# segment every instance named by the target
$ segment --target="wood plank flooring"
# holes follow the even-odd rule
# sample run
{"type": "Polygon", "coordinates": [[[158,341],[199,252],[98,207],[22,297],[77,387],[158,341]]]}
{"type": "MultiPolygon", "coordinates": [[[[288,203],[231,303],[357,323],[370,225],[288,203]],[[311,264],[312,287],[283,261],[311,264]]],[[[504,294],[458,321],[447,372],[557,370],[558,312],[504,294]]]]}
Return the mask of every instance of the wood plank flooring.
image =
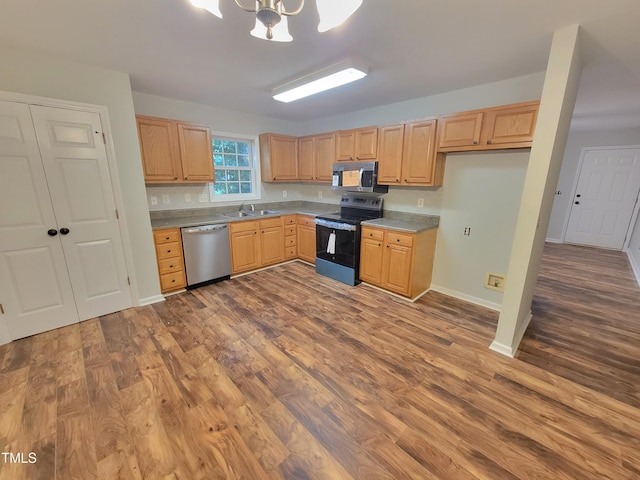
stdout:
{"type": "Polygon", "coordinates": [[[640,479],[640,432],[638,291],[620,259],[577,247],[550,246],[545,253],[531,327],[516,359],[509,359],[487,349],[495,333],[497,313],[432,292],[413,305],[366,286],[349,287],[314,273],[313,267],[296,262],[166,298],[167,302],[128,310],[0,346],[0,451],[37,455],[36,464],[0,461],[0,479],[507,479],[640,479]]]}

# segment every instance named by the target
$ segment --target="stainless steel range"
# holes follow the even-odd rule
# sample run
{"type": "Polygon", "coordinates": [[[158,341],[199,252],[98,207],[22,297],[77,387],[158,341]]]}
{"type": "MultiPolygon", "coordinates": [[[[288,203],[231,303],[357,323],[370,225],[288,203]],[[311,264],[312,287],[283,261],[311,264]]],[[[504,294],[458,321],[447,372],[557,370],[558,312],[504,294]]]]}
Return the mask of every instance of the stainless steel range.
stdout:
{"type": "Polygon", "coordinates": [[[360,240],[361,221],[383,217],[383,199],[374,194],[354,193],[347,193],[342,195],[340,203],[340,209],[338,213],[324,215],[316,218],[316,272],[350,285],[355,285],[359,283],[360,240]]]}

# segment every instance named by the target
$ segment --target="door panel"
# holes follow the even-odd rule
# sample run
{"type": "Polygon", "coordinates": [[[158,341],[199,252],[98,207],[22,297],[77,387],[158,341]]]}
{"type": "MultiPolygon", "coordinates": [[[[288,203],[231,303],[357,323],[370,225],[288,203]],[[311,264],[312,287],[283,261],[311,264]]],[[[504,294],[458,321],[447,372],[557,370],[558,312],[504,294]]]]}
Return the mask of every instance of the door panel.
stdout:
{"type": "Polygon", "coordinates": [[[47,230],[58,229],[28,105],[10,102],[0,102],[0,206],[0,264],[0,300],[5,310],[5,320],[12,339],[17,339],[77,322],[78,317],[59,235],[49,237],[47,230]]]}
{"type": "Polygon", "coordinates": [[[640,149],[615,149],[613,150],[588,150],[584,157],[575,196],[570,215],[565,238],[567,242],[622,250],[640,188],[640,149]]]}
{"type": "Polygon", "coordinates": [[[105,148],[102,139],[102,129],[99,114],[37,106],[30,106],[53,204],[58,228],[69,228],[69,234],[60,236],[80,319],[87,319],[127,308],[132,304],[119,228],[105,148]]]}

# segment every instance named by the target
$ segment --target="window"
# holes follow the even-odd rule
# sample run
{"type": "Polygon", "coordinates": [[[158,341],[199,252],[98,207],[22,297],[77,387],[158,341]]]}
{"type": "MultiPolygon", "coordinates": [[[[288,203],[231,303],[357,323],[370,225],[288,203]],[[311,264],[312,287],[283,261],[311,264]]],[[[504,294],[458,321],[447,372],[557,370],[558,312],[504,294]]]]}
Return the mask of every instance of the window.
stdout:
{"type": "Polygon", "coordinates": [[[218,201],[259,198],[258,175],[256,167],[255,138],[235,138],[218,136],[212,133],[213,160],[215,175],[215,182],[210,186],[212,201],[218,201]]]}

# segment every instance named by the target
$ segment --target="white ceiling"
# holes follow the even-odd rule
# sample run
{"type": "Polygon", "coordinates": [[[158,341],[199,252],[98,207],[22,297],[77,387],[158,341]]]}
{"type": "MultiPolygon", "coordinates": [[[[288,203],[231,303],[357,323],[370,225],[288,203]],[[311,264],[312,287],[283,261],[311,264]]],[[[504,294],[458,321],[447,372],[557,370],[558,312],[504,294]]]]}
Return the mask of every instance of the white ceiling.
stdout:
{"type": "MultiPolygon", "coordinates": [[[[314,0],[308,0],[301,14],[288,20],[293,43],[268,42],[249,36],[255,17],[237,7],[233,0],[221,0],[222,20],[192,7],[186,0],[2,0],[0,7],[0,43],[46,53],[71,60],[130,73],[133,91],[158,95],[295,121],[305,121],[538,72],[545,69],[554,29],[578,22],[583,28],[584,68],[574,124],[618,122],[617,126],[640,125],[640,0],[367,0],[347,23],[335,30],[321,34],[316,29],[318,21],[314,0]],[[331,92],[287,105],[270,99],[270,90],[281,82],[349,57],[359,58],[369,65],[370,73],[365,79],[331,92]]],[[[289,9],[293,9],[300,0],[284,0],[289,9]]]]}

